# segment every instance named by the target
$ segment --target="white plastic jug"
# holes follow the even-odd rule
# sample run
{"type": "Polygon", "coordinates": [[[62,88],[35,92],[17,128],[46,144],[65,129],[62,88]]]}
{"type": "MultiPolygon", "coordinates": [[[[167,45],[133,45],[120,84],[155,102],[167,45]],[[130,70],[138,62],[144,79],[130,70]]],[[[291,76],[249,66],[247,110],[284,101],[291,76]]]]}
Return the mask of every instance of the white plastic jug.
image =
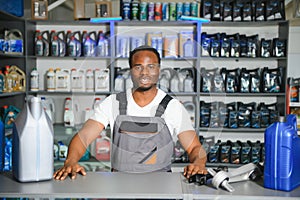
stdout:
{"type": "Polygon", "coordinates": [[[13,174],[15,178],[21,182],[26,182],[48,180],[52,179],[53,173],[53,147],[54,135],[53,126],[42,107],[41,99],[37,97],[32,97],[29,102],[26,103],[21,113],[17,117],[14,124],[13,131],[13,141],[12,162],[13,174]]]}
{"type": "Polygon", "coordinates": [[[53,98],[49,97],[45,98],[47,97],[41,97],[42,104],[43,108],[48,116],[52,122],[53,123],[55,123],[55,106],[53,98]]]}

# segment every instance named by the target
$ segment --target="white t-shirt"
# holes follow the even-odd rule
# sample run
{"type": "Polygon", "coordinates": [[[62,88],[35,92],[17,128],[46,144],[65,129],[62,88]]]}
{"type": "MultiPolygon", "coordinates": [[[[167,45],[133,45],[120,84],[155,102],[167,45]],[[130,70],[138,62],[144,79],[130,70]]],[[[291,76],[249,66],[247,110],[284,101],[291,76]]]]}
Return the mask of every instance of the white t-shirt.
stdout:
{"type": "MultiPolygon", "coordinates": [[[[176,140],[178,134],[184,131],[190,130],[194,130],[190,117],[184,106],[177,99],[173,98],[169,103],[162,117],[164,118],[167,125],[174,140],[176,140]]],[[[113,126],[116,118],[119,113],[119,102],[116,98],[116,94],[113,94],[104,99],[102,102],[95,106],[95,114],[90,118],[97,121],[101,123],[106,127],[109,123],[112,131],[113,130],[113,126]]],[[[156,110],[159,104],[166,94],[165,92],[159,89],[155,97],[152,102],[145,106],[141,107],[135,102],[133,98],[131,89],[127,89],[126,93],[127,95],[127,115],[132,116],[150,117],[155,116],[156,110]]]]}

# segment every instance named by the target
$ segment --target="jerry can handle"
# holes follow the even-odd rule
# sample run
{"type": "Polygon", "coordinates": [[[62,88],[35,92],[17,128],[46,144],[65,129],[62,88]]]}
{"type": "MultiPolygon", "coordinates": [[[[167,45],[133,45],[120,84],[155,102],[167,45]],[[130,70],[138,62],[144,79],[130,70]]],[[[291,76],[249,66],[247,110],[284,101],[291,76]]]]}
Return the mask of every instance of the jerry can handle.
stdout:
{"type": "Polygon", "coordinates": [[[287,123],[293,127],[295,131],[296,130],[297,132],[297,118],[295,114],[288,114],[286,118],[287,123]]]}

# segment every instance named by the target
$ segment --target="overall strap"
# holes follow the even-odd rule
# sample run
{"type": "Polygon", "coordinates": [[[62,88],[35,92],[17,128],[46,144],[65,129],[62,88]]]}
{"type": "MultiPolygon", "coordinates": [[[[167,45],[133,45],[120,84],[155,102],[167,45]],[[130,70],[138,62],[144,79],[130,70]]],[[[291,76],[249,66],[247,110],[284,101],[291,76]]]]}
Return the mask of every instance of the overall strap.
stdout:
{"type": "Polygon", "coordinates": [[[157,117],[161,117],[163,114],[168,104],[172,98],[170,95],[166,94],[164,98],[162,100],[158,106],[158,108],[157,108],[155,116],[157,117]]]}
{"type": "Polygon", "coordinates": [[[122,115],[126,115],[127,111],[127,99],[126,92],[121,92],[117,94],[116,97],[116,98],[119,102],[119,114],[122,115]]]}

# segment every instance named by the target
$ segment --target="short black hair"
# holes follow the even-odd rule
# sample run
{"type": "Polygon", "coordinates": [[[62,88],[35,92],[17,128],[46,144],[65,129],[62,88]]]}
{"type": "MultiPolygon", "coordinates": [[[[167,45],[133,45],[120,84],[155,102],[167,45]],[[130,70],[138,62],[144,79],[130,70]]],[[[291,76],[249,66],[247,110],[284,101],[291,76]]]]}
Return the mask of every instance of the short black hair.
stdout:
{"type": "Polygon", "coordinates": [[[141,46],[140,46],[131,51],[129,57],[129,65],[131,69],[132,65],[132,58],[134,54],[140,51],[150,51],[154,53],[155,53],[155,56],[156,54],[158,60],[158,64],[162,63],[161,62],[161,60],[159,52],[154,48],[148,45],[143,45],[141,46]]]}

